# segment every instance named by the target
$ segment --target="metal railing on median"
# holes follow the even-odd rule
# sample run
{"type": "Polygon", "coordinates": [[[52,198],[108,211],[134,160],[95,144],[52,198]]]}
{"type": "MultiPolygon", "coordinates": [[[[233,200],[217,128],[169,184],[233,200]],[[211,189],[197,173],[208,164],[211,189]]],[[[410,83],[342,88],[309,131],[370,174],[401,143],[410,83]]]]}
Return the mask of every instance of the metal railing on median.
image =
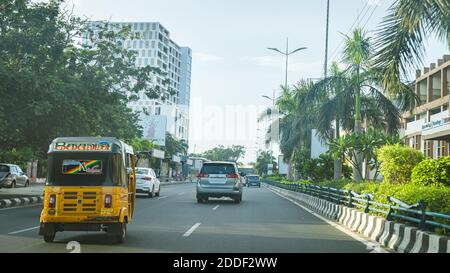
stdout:
{"type": "Polygon", "coordinates": [[[362,210],[366,213],[374,213],[384,215],[387,220],[399,220],[414,223],[422,230],[430,230],[433,228],[443,228],[447,233],[450,228],[450,215],[427,211],[425,202],[421,200],[415,204],[410,205],[393,197],[387,196],[387,203],[382,203],[373,201],[374,197],[372,194],[359,194],[353,191],[321,186],[312,184],[300,183],[293,183],[287,184],[276,181],[268,180],[263,180],[267,184],[289,190],[303,193],[321,198],[337,204],[362,210]]]}

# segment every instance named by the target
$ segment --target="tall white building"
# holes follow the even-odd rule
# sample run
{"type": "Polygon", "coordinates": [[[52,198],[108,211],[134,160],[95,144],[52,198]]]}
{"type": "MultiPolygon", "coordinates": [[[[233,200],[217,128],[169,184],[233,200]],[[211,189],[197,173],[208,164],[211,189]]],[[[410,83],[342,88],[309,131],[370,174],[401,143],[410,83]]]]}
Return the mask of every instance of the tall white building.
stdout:
{"type": "MultiPolygon", "coordinates": [[[[127,25],[138,38],[121,41],[124,47],[137,52],[136,61],[136,65],[141,67],[150,66],[160,68],[165,75],[156,75],[154,79],[154,86],[158,86],[161,91],[161,96],[156,99],[150,99],[142,92],[140,92],[138,101],[130,102],[128,106],[135,112],[145,112],[149,114],[140,114],[140,122],[144,130],[144,138],[152,138],[157,140],[160,145],[164,145],[163,135],[165,130],[177,138],[182,139],[188,142],[189,108],[189,104],[191,77],[191,71],[192,53],[190,48],[186,47],[181,47],[170,38],[170,34],[168,30],[158,22],[108,22],[109,28],[113,30],[120,30],[127,25]],[[163,84],[164,80],[168,82],[168,85],[163,84]]],[[[104,24],[104,22],[89,22],[90,29],[95,30],[99,24],[104,24]]],[[[86,33],[83,40],[87,43],[86,33]]]]}

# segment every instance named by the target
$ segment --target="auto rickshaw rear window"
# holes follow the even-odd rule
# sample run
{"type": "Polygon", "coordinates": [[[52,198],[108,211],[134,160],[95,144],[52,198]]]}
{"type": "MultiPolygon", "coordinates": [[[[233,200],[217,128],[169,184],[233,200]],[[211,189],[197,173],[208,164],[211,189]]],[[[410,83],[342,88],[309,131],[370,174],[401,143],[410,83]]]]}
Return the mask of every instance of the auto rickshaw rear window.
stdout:
{"type": "Polygon", "coordinates": [[[101,175],[103,172],[103,165],[101,160],[92,159],[86,160],[67,159],[62,161],[62,173],[65,175],[101,175]]]}

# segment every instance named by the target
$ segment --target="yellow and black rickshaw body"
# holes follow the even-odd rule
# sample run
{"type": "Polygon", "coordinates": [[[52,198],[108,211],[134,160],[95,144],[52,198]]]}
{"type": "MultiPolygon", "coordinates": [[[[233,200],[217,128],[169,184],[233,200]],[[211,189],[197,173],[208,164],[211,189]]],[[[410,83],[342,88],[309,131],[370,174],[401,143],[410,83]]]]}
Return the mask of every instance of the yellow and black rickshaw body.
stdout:
{"type": "Polygon", "coordinates": [[[118,242],[123,242],[126,234],[126,224],[130,222],[133,216],[136,192],[135,177],[135,166],[136,162],[132,147],[114,138],[94,138],[90,137],[82,138],[56,138],[49,147],[47,177],[44,193],[44,207],[41,214],[39,234],[44,236],[46,242],[53,242],[56,232],[67,231],[105,231],[116,238],[118,242]]]}

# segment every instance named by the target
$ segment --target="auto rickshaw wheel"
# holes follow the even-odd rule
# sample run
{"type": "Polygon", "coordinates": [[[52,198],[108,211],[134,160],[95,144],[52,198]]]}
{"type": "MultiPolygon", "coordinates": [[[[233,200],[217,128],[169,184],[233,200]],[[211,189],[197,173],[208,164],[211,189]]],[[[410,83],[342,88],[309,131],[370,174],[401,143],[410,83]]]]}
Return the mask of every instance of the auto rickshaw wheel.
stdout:
{"type": "Polygon", "coordinates": [[[52,243],[54,241],[55,237],[55,233],[51,234],[45,234],[44,237],[44,241],[48,243],[52,243]]]}
{"type": "Polygon", "coordinates": [[[119,244],[123,243],[125,241],[126,235],[126,223],[117,223],[110,227],[107,232],[113,237],[115,242],[119,244]]]}

